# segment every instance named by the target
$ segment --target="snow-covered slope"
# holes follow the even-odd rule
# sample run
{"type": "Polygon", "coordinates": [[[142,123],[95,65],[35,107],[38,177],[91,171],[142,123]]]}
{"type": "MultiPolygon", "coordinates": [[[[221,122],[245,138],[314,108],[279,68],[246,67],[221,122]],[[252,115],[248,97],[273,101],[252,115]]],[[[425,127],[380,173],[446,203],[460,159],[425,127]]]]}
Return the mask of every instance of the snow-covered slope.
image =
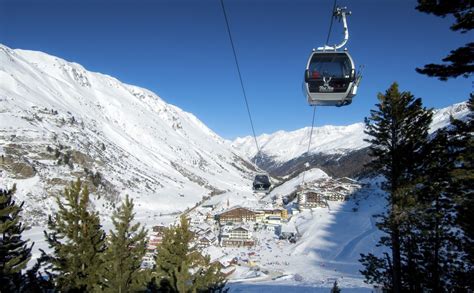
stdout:
{"type": "MultiPolygon", "coordinates": [[[[368,147],[368,143],[363,140],[368,137],[364,132],[364,123],[358,123],[346,126],[324,126],[314,128],[310,154],[323,154],[328,155],[341,154],[345,154],[368,147]]],[[[279,164],[286,162],[299,157],[307,152],[310,133],[310,127],[306,127],[301,129],[289,132],[283,131],[278,131],[272,134],[264,134],[257,137],[263,155],[279,164]]],[[[456,118],[463,118],[468,112],[467,103],[459,103],[443,109],[437,110],[434,113],[431,131],[434,131],[449,124],[450,115],[456,118]]],[[[248,137],[238,138],[233,141],[233,146],[249,158],[256,156],[256,150],[253,137],[247,136],[248,137]]]]}
{"type": "Polygon", "coordinates": [[[95,202],[104,214],[110,213],[107,208],[127,193],[136,199],[137,207],[150,216],[160,213],[178,212],[197,203],[205,196],[243,189],[250,193],[251,177],[247,162],[234,153],[230,145],[208,128],[193,115],[165,102],[151,91],[123,83],[112,77],[98,73],[89,72],[81,66],[41,52],[16,50],[0,45],[0,155],[0,185],[5,186],[17,182],[19,200],[25,201],[25,210],[32,215],[44,216],[53,205],[52,195],[58,194],[68,182],[78,177],[85,178],[96,197],[95,202]]]}
{"type": "MultiPolygon", "coordinates": [[[[267,208],[275,208],[281,204],[283,197],[290,201],[285,207],[292,212],[289,221],[282,224],[281,230],[293,231],[299,235],[295,244],[278,238],[277,231],[261,229],[254,233],[258,244],[253,247],[224,247],[212,246],[204,250],[214,259],[249,258],[255,267],[238,266],[229,279],[230,292],[328,292],[336,279],[345,292],[371,292],[371,286],[363,282],[364,278],[359,271],[363,268],[359,260],[361,253],[372,253],[379,255],[385,250],[375,245],[382,234],[376,227],[376,220],[373,216],[384,212],[386,205],[385,197],[380,188],[381,177],[369,178],[356,184],[347,195],[347,201],[335,201],[327,200],[328,207],[320,207],[296,212],[297,197],[290,198],[298,189],[317,188],[322,192],[330,192],[331,186],[349,184],[332,178],[317,167],[305,171],[303,184],[303,173],[275,187],[269,194],[251,202],[252,198],[238,204],[252,209],[267,208]],[[322,181],[332,183],[321,185],[322,181]]],[[[233,199],[223,194],[216,197],[215,207],[211,213],[219,213],[228,206],[227,202],[233,199]]],[[[202,209],[191,212],[191,217],[199,213],[204,214],[210,210],[202,209]]]]}
{"type": "Polygon", "coordinates": [[[329,178],[327,174],[321,170],[317,168],[312,169],[308,170],[299,174],[293,178],[284,182],[284,183],[274,188],[271,192],[266,198],[271,198],[275,196],[282,195],[289,195],[297,191],[297,188],[301,185],[303,181],[308,182],[314,181],[318,179],[329,178]]]}

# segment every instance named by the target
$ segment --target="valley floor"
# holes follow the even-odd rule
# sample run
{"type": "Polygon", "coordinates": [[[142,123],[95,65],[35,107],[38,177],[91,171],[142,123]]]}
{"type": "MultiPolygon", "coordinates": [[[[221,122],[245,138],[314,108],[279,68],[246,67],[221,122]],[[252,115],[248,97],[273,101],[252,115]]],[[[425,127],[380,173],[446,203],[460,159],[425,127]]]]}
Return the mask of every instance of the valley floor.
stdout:
{"type": "MultiPolygon", "coordinates": [[[[222,247],[215,245],[205,248],[204,252],[210,254],[212,259],[232,258],[237,257],[239,262],[234,271],[229,277],[230,292],[327,292],[336,280],[344,292],[370,292],[373,287],[363,282],[363,277],[359,271],[362,267],[358,261],[361,253],[373,252],[377,254],[381,253],[375,245],[381,235],[375,226],[374,214],[378,214],[384,210],[385,202],[379,190],[374,187],[367,187],[356,192],[345,202],[329,202],[329,208],[316,208],[293,215],[290,219],[288,224],[294,225],[301,236],[296,243],[291,243],[287,240],[280,240],[274,229],[263,229],[255,233],[257,245],[248,248],[238,247],[222,247]]],[[[44,227],[34,227],[26,232],[25,236],[35,242],[33,259],[39,256],[38,248],[47,249],[43,234],[44,227]]],[[[174,221],[176,217],[164,216],[158,218],[150,217],[138,219],[149,228],[157,223],[168,224],[174,221]]],[[[244,196],[240,195],[238,204],[254,206],[261,202],[253,193],[244,196]]],[[[231,194],[223,194],[220,201],[224,203],[231,194]]],[[[105,222],[103,227],[108,231],[111,227],[110,223],[105,222]]]]}
{"type": "Polygon", "coordinates": [[[314,292],[318,287],[323,292],[330,288],[336,280],[341,288],[350,289],[346,292],[371,292],[371,286],[363,282],[363,277],[359,271],[362,267],[358,261],[361,253],[372,252],[380,235],[374,224],[372,215],[383,208],[384,203],[373,195],[359,202],[359,211],[354,212],[355,201],[351,200],[342,203],[336,202],[330,203],[330,210],[323,208],[318,208],[298,214],[291,219],[299,229],[302,236],[297,243],[292,244],[285,240],[278,240],[277,236],[270,232],[259,235],[260,245],[252,249],[238,248],[223,248],[224,254],[245,255],[254,252],[253,262],[257,264],[259,271],[255,271],[251,268],[237,270],[231,277],[230,286],[234,292],[314,292]]]}

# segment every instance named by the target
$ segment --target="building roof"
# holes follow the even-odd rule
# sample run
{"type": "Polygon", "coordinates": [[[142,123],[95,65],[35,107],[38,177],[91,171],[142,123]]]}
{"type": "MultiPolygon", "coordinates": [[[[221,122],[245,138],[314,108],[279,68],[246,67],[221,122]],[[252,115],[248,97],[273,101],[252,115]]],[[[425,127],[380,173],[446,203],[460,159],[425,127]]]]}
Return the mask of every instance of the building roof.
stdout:
{"type": "Polygon", "coordinates": [[[250,231],[248,232],[252,231],[252,228],[250,226],[246,225],[241,225],[237,226],[224,226],[221,231],[222,231],[222,234],[230,233],[232,231],[239,230],[237,229],[243,230],[250,231]]]}
{"type": "Polygon", "coordinates": [[[247,213],[256,214],[256,212],[248,208],[243,207],[239,206],[236,206],[231,208],[227,210],[226,210],[219,214],[219,216],[220,216],[224,215],[229,214],[235,211],[245,211],[247,213]]]}
{"type": "Polygon", "coordinates": [[[252,231],[248,228],[243,226],[238,226],[236,227],[235,227],[229,231],[243,230],[246,231],[252,231]]]}
{"type": "Polygon", "coordinates": [[[166,226],[162,225],[157,225],[152,227],[152,231],[155,232],[163,233],[167,228],[166,226]]]}

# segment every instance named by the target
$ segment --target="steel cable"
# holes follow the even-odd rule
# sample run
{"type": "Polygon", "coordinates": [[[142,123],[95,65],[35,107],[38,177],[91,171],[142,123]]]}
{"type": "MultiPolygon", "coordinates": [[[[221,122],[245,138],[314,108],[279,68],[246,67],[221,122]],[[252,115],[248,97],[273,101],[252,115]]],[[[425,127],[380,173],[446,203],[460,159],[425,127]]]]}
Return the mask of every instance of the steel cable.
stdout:
{"type": "Polygon", "coordinates": [[[248,101],[240,68],[238,60],[237,55],[232,36],[230,28],[228,19],[223,0],[220,0],[220,1],[226,24],[226,26],[232,49],[235,62],[239,78],[242,91],[247,111],[251,126],[253,136],[255,144],[257,149],[257,153],[255,159],[255,166],[257,162],[257,157],[261,154],[257,139],[253,122],[248,101]]]}
{"type": "MultiPolygon", "coordinates": [[[[332,13],[331,16],[328,32],[326,43],[326,45],[328,45],[330,37],[332,30],[333,23],[334,19],[334,12],[336,9],[337,4],[337,0],[334,0],[332,13]]],[[[306,153],[309,159],[309,154],[311,146],[312,141],[312,137],[313,133],[315,116],[316,106],[313,106],[312,125],[311,124],[310,136],[308,144],[308,148],[306,153]]],[[[306,166],[305,169],[303,172],[302,179],[302,184],[300,185],[304,185],[305,176],[306,170],[306,166]]]]}

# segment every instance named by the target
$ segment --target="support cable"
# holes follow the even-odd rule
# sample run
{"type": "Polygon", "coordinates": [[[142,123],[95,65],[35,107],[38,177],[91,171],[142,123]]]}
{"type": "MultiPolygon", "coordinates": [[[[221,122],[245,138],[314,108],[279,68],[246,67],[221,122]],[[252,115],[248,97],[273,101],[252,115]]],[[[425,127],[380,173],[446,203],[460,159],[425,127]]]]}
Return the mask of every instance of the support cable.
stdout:
{"type": "MultiPolygon", "coordinates": [[[[329,40],[331,35],[334,18],[334,13],[336,9],[337,4],[337,0],[334,0],[332,14],[331,12],[331,17],[328,31],[326,43],[327,45],[329,42],[329,40]]],[[[316,106],[312,106],[314,107],[313,111],[312,122],[310,133],[310,135],[307,152],[308,158],[309,156],[310,149],[311,147],[312,139],[312,135],[313,133],[315,116],[316,106]]],[[[303,172],[301,185],[303,186],[305,182],[305,180],[306,166],[305,169],[303,172]]]]}
{"type": "Polygon", "coordinates": [[[257,149],[257,153],[255,159],[255,166],[257,162],[257,157],[261,154],[256,135],[252,118],[248,101],[244,85],[240,68],[235,48],[230,28],[228,19],[223,0],[220,0],[221,5],[226,24],[226,26],[233,53],[234,59],[236,66],[238,74],[243,95],[250,123],[255,144],[257,149]]]}
{"type": "Polygon", "coordinates": [[[329,44],[329,41],[332,29],[334,18],[334,12],[336,11],[337,1],[338,0],[334,0],[334,2],[332,12],[330,22],[328,33],[327,37],[326,44],[329,44]]]}
{"type": "MultiPolygon", "coordinates": [[[[314,126],[315,116],[316,106],[313,107],[312,123],[311,127],[309,140],[307,152],[306,152],[309,157],[309,155],[312,139],[312,137],[314,126]]],[[[306,169],[303,173],[302,180],[302,184],[304,184],[305,175],[306,169]]]]}

